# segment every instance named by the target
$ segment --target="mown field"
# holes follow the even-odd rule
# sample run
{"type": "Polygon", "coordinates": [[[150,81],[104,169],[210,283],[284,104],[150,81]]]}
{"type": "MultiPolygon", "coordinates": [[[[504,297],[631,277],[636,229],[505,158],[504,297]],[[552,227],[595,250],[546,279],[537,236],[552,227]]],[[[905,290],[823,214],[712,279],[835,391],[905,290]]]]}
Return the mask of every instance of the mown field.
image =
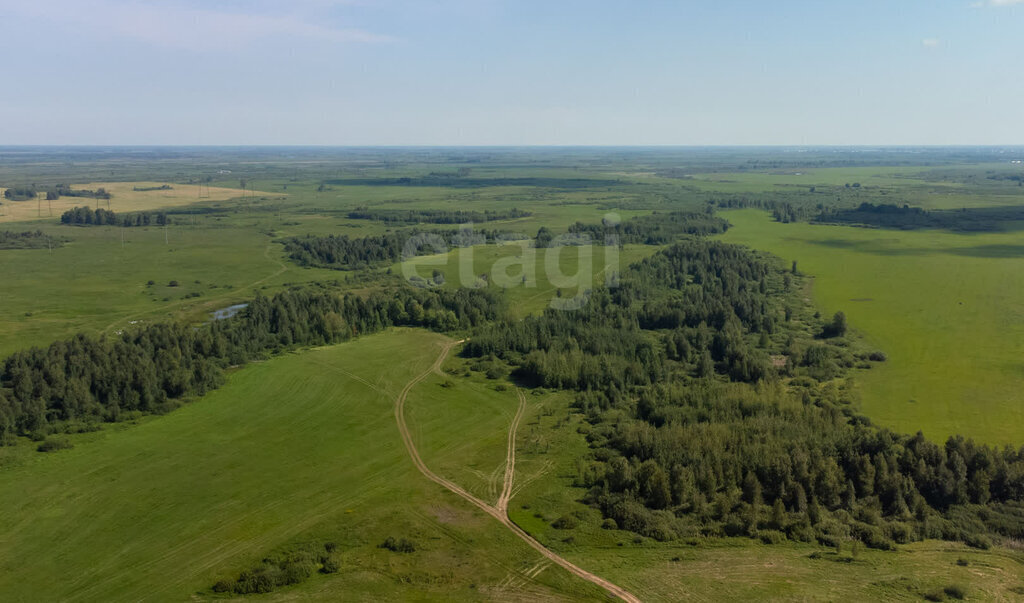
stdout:
{"type": "Polygon", "coordinates": [[[811,295],[824,314],[844,310],[855,329],[890,357],[884,365],[858,375],[862,411],[873,420],[908,434],[920,430],[935,439],[958,433],[989,443],[1019,445],[1024,439],[1024,285],[1024,238],[1018,233],[955,234],[937,231],[897,231],[821,225],[776,223],[762,211],[732,211],[724,214],[734,226],[722,239],[778,254],[787,262],[797,261],[800,270],[814,277],[811,295]]]}

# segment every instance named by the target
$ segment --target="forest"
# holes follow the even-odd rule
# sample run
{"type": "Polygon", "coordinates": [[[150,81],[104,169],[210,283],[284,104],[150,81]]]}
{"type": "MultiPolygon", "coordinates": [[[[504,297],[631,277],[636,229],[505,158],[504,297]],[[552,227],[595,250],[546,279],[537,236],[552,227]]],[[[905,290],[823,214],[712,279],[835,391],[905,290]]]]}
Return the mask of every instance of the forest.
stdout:
{"type": "Polygon", "coordinates": [[[331,235],[323,236],[309,235],[284,239],[282,242],[290,258],[299,265],[351,270],[387,263],[402,261],[406,246],[411,240],[417,254],[445,252],[450,248],[490,243],[503,240],[516,240],[523,237],[514,233],[496,230],[461,228],[457,230],[425,230],[413,228],[384,234],[353,238],[346,235],[331,235]]]}
{"type": "Polygon", "coordinates": [[[465,356],[509,363],[525,385],[577,390],[576,407],[587,416],[591,457],[580,462],[576,484],[589,489],[587,500],[601,509],[609,525],[661,540],[695,536],[749,536],[770,543],[792,540],[836,544],[852,539],[876,549],[927,538],[958,540],[986,549],[993,535],[1024,538],[1024,449],[993,449],[956,436],[939,446],[921,436],[897,435],[854,413],[838,380],[854,367],[868,368],[885,355],[858,347],[844,336],[846,319],[840,314],[826,320],[815,315],[801,299],[793,275],[745,248],[697,239],[677,244],[625,270],[619,288],[593,291],[586,307],[574,312],[548,311],[542,316],[487,325],[463,347],[465,356]]]}

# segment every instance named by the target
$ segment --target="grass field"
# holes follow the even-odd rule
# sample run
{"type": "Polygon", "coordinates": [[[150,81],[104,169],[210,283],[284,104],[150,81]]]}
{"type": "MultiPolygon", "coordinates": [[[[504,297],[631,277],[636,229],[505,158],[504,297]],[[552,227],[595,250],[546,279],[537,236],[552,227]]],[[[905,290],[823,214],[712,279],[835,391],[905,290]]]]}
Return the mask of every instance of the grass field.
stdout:
{"type": "Polygon", "coordinates": [[[0,356],[28,346],[43,346],[79,331],[112,331],[134,321],[152,321],[169,317],[204,320],[208,312],[251,298],[255,289],[279,287],[285,283],[335,279],[342,275],[334,271],[303,269],[284,260],[282,247],[262,231],[230,225],[218,226],[174,226],[165,231],[160,228],[135,228],[43,226],[44,232],[72,238],[71,242],[50,252],[45,249],[0,251],[0,280],[5,285],[0,300],[0,356]]]}
{"type": "MultiPolygon", "coordinates": [[[[40,600],[209,599],[214,581],[233,578],[263,558],[305,546],[335,541],[340,569],[263,597],[275,600],[414,598],[420,600],[520,600],[601,599],[601,591],[550,565],[492,519],[418,475],[401,444],[392,414],[394,399],[403,384],[430,365],[446,338],[422,331],[401,328],[337,346],[292,354],[237,371],[223,388],[166,416],[75,437],[76,448],[43,455],[26,446],[4,449],[0,469],[0,506],[6,510],[0,533],[0,600],[40,600]],[[376,546],[389,536],[410,538],[418,548],[413,554],[392,553],[376,546]]],[[[577,502],[583,491],[572,487],[575,461],[587,448],[577,431],[581,418],[568,412],[569,395],[538,392],[528,396],[527,416],[519,430],[517,478],[509,514],[554,551],[651,601],[765,597],[811,600],[920,597],[918,593],[956,583],[980,598],[1007,597],[1021,581],[1022,556],[1002,550],[981,552],[946,543],[919,543],[892,553],[862,551],[855,560],[812,545],[763,546],[744,539],[662,544],[600,527],[599,513],[577,502]],[[554,529],[550,522],[568,513],[580,519],[576,529],[554,529]]],[[[407,404],[407,420],[429,466],[489,501],[494,497],[516,395],[479,375],[462,376],[466,361],[454,357],[444,367],[460,375],[434,374],[415,388],[407,404]]]]}
{"type": "MultiPolygon", "coordinates": [[[[592,587],[556,570],[528,579],[521,573],[539,563],[539,556],[486,516],[421,477],[406,456],[392,414],[394,398],[407,380],[433,363],[444,337],[421,331],[397,330],[338,346],[290,355],[238,371],[224,388],[169,415],[77,438],[74,449],[44,456],[25,447],[4,450],[4,466],[0,474],[0,508],[5,509],[0,538],[0,600],[183,600],[206,591],[218,579],[231,578],[269,554],[303,543],[333,541],[339,544],[341,571],[333,576],[318,576],[281,594],[288,598],[345,594],[351,601],[393,598],[462,599],[595,596],[592,587]],[[387,536],[408,537],[417,543],[417,552],[407,556],[377,548],[387,536]]],[[[477,446],[504,439],[507,422],[464,420],[459,424],[460,455],[474,456],[477,446]]],[[[460,411],[435,407],[437,382],[424,384],[413,415],[424,418],[423,438],[445,426],[427,415],[460,411]]],[[[491,414],[510,400],[467,384],[452,395],[479,413],[491,414]]],[[[452,450],[428,442],[433,454],[447,455],[452,450]]]]}
{"type": "Polygon", "coordinates": [[[856,330],[889,356],[889,361],[871,371],[859,373],[862,411],[873,420],[906,433],[921,431],[936,439],[957,433],[990,443],[1019,445],[1024,438],[1024,238],[1018,232],[968,235],[934,231],[893,231],[834,226],[775,223],[765,212],[736,211],[723,214],[735,225],[722,239],[775,253],[787,262],[797,260],[801,271],[814,276],[813,298],[825,314],[843,310],[856,330]]]}

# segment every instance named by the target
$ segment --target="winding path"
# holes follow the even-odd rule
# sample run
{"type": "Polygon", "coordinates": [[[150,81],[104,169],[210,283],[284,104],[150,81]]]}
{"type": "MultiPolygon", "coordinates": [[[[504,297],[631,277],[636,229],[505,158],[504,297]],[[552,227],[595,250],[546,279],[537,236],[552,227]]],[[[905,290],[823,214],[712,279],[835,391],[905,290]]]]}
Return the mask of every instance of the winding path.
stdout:
{"type": "Polygon", "coordinates": [[[443,362],[453,347],[466,341],[460,340],[446,344],[432,366],[406,384],[395,401],[394,413],[400,434],[411,459],[419,471],[427,478],[466,500],[497,520],[542,555],[575,575],[596,585],[625,601],[632,603],[640,603],[639,599],[624,589],[608,581],[579,567],[551,551],[512,521],[507,514],[507,507],[511,494],[514,475],[515,434],[520,420],[525,409],[526,398],[521,391],[517,391],[519,398],[519,407],[511,425],[508,443],[508,453],[502,493],[495,506],[489,505],[453,482],[436,474],[427,467],[416,448],[404,417],[404,406],[409,393],[418,384],[431,374],[439,370],[443,362]]]}

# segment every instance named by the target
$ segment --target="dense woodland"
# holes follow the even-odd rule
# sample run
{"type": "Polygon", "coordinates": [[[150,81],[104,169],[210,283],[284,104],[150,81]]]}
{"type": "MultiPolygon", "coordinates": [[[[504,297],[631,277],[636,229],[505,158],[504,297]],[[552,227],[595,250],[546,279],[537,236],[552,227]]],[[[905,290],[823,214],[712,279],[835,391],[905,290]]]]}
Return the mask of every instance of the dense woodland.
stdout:
{"type": "Polygon", "coordinates": [[[597,244],[601,244],[610,239],[617,244],[665,245],[675,241],[684,235],[708,235],[725,233],[729,226],[727,221],[710,213],[685,212],[681,211],[667,212],[656,211],[649,215],[635,217],[624,222],[610,223],[605,219],[598,225],[577,222],[568,229],[571,234],[580,235],[585,234],[589,240],[597,244]]]}
{"type": "Polygon", "coordinates": [[[531,212],[513,208],[509,210],[486,210],[482,211],[464,210],[394,210],[359,208],[347,213],[348,218],[353,219],[377,221],[392,224],[464,224],[516,219],[530,216],[531,212]]]}
{"type": "Polygon", "coordinates": [[[99,226],[108,225],[124,227],[149,226],[163,226],[172,223],[172,219],[165,212],[153,211],[118,214],[112,211],[100,208],[93,209],[88,207],[75,207],[63,213],[61,217],[61,224],[81,226],[99,226]]]}
{"type": "Polygon", "coordinates": [[[375,293],[365,298],[350,294],[341,295],[329,290],[309,288],[283,292],[271,298],[257,296],[240,315],[196,328],[185,324],[157,324],[114,337],[82,335],[41,348],[34,348],[10,355],[4,362],[0,374],[0,441],[8,441],[17,434],[40,438],[53,431],[82,429],[98,421],[117,421],[135,413],[165,412],[188,398],[199,395],[222,384],[224,369],[296,346],[334,343],[396,325],[420,326],[441,331],[465,329],[496,319],[504,310],[504,298],[485,290],[426,291],[406,288],[375,293]]]}
{"type": "Polygon", "coordinates": [[[68,239],[64,237],[53,237],[38,230],[34,231],[0,231],[0,250],[23,249],[43,249],[61,247],[68,239]]]}
{"type": "Polygon", "coordinates": [[[461,229],[455,230],[432,230],[408,229],[384,234],[353,238],[346,235],[335,235],[321,236],[309,235],[281,240],[291,259],[301,265],[327,268],[352,270],[374,265],[395,263],[403,259],[408,244],[414,255],[446,252],[452,247],[469,246],[521,238],[515,234],[496,230],[461,229]]]}
{"type": "Polygon", "coordinates": [[[745,248],[693,239],[676,245],[628,269],[617,289],[594,291],[584,309],[487,325],[463,349],[466,356],[510,364],[524,384],[578,390],[576,405],[587,417],[592,456],[579,464],[578,484],[589,489],[587,500],[604,511],[610,525],[662,540],[695,535],[749,535],[771,543],[789,539],[836,544],[851,539],[879,549],[922,538],[957,539],[978,547],[989,547],[991,535],[1024,538],[1024,449],[995,449],[956,437],[939,446],[920,436],[902,436],[875,426],[851,409],[840,379],[852,368],[885,358],[880,353],[860,350],[845,337],[845,318],[840,313],[828,320],[816,318],[801,300],[792,276],[745,248]]]}

